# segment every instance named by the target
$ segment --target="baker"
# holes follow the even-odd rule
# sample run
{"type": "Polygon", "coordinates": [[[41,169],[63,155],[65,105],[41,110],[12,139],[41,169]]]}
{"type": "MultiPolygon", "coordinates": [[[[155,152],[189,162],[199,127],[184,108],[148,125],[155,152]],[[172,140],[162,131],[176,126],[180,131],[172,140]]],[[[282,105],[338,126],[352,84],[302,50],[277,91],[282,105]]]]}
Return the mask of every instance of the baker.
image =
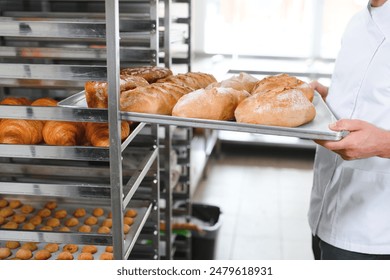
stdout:
{"type": "Polygon", "coordinates": [[[339,142],[325,141],[316,141],[319,145],[316,152],[314,168],[314,179],[309,212],[309,221],[313,235],[313,248],[317,259],[390,259],[390,59],[390,0],[371,0],[366,8],[354,16],[349,23],[343,36],[342,45],[337,60],[329,89],[315,81],[311,85],[325,98],[328,105],[340,121],[330,125],[330,129],[337,131],[345,130],[351,132],[339,142]]]}

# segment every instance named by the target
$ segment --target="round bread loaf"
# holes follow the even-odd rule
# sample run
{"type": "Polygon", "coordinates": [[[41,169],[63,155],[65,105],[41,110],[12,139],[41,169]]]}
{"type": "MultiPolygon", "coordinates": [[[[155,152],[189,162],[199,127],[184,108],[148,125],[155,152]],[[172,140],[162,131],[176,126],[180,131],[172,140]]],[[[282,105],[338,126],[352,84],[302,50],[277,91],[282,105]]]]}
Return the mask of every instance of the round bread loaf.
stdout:
{"type": "Polygon", "coordinates": [[[270,92],[262,94],[255,94],[241,102],[238,106],[235,112],[236,121],[242,123],[248,123],[275,126],[294,127],[302,125],[311,121],[315,118],[316,112],[314,105],[308,100],[300,90],[296,89],[291,89],[280,92],[270,92]]]}

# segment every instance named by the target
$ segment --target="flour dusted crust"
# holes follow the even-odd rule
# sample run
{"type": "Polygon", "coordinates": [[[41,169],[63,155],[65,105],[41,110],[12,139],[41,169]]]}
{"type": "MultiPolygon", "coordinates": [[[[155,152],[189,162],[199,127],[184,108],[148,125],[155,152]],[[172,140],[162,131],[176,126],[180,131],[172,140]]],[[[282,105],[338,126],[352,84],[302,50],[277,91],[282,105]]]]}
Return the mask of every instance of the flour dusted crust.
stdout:
{"type": "Polygon", "coordinates": [[[227,79],[220,82],[217,82],[209,85],[207,88],[215,87],[232,88],[236,90],[244,90],[248,92],[249,93],[251,93],[254,87],[259,80],[251,75],[244,72],[242,72],[238,75],[232,76],[233,77],[227,79]]]}
{"type": "Polygon", "coordinates": [[[253,95],[239,104],[235,112],[236,121],[242,123],[248,123],[265,125],[289,127],[296,127],[312,121],[316,115],[316,111],[314,106],[304,95],[300,89],[289,89],[281,92],[276,92],[276,91],[253,95]]]}
{"type": "Polygon", "coordinates": [[[188,73],[173,75],[166,78],[157,80],[156,83],[172,83],[191,88],[194,90],[205,88],[211,84],[217,82],[217,81],[213,75],[205,73],[199,72],[188,72],[188,73]]]}
{"type": "Polygon", "coordinates": [[[231,88],[221,88],[215,87],[208,89],[201,89],[188,94],[179,99],[172,112],[173,116],[192,118],[219,120],[229,120],[234,119],[234,112],[237,106],[241,101],[250,96],[249,92],[243,91],[238,91],[231,88]]]}
{"type": "Polygon", "coordinates": [[[165,78],[172,75],[173,74],[171,70],[167,68],[154,66],[143,66],[141,67],[137,67],[125,68],[120,71],[121,76],[122,75],[127,75],[141,77],[148,81],[149,83],[153,83],[155,82],[159,79],[165,78]]]}
{"type": "Polygon", "coordinates": [[[271,92],[282,92],[289,89],[299,89],[311,102],[314,97],[314,90],[306,83],[294,77],[287,74],[281,74],[279,75],[271,76],[264,78],[256,83],[252,91],[252,94],[261,94],[271,92]]]}

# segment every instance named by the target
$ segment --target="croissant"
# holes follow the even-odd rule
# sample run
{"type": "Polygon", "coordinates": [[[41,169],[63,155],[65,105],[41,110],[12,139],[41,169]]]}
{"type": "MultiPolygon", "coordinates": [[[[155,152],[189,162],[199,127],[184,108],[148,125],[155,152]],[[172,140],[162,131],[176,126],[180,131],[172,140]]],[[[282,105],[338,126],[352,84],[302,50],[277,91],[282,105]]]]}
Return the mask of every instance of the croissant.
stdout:
{"type": "MultiPolygon", "coordinates": [[[[98,147],[109,147],[110,142],[109,133],[109,128],[108,123],[96,123],[89,122],[85,123],[85,135],[88,142],[92,145],[98,147]]],[[[130,132],[130,127],[128,123],[128,122],[123,121],[122,123],[121,121],[121,140],[123,140],[129,136],[130,132]]]]}
{"type": "MultiPolygon", "coordinates": [[[[85,95],[87,104],[89,108],[108,108],[108,82],[88,81],[85,84],[85,95]]],[[[145,86],[149,84],[144,78],[135,76],[130,76],[120,75],[120,92],[127,90],[133,89],[139,86],[145,86]]]]}
{"type": "MultiPolygon", "coordinates": [[[[43,122],[38,120],[30,120],[8,119],[2,119],[0,123],[0,143],[7,144],[22,144],[31,145],[40,143],[43,139],[42,134],[43,122]]],[[[38,106],[34,102],[30,104],[29,100],[25,98],[7,98],[1,102],[2,104],[15,105],[27,105],[38,106]]]]}

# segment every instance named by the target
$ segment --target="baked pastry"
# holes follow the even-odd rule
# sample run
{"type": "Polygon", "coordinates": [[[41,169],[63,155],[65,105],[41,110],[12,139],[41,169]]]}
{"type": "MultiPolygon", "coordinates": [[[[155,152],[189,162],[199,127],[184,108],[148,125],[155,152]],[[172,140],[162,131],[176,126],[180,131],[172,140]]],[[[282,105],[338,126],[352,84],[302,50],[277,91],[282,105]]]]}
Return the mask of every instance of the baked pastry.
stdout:
{"type": "Polygon", "coordinates": [[[99,260],[113,260],[113,253],[108,252],[104,252],[100,255],[99,260]]]}
{"type": "Polygon", "coordinates": [[[8,206],[9,202],[5,199],[0,199],[0,208],[4,208],[4,207],[8,206]]]}
{"type": "Polygon", "coordinates": [[[10,256],[11,256],[12,253],[10,249],[8,248],[0,247],[0,260],[6,259],[10,256]]]}
{"type": "Polygon", "coordinates": [[[49,209],[50,210],[55,210],[53,209],[57,208],[57,202],[55,201],[47,201],[49,202],[45,203],[45,208],[49,209]]]}
{"type": "Polygon", "coordinates": [[[42,223],[42,217],[37,215],[35,216],[34,216],[28,221],[35,226],[36,226],[42,223]]]}
{"type": "Polygon", "coordinates": [[[26,216],[23,214],[16,214],[12,216],[12,221],[17,223],[19,224],[23,223],[26,219],[26,216]]]}
{"type": "Polygon", "coordinates": [[[64,209],[60,209],[56,211],[55,210],[54,216],[55,218],[62,219],[66,217],[67,215],[67,211],[64,209]]]}
{"type": "Polygon", "coordinates": [[[193,89],[194,90],[205,88],[211,84],[217,82],[217,81],[213,75],[205,73],[199,72],[190,72],[186,73],[180,74],[170,76],[166,78],[157,80],[156,83],[174,83],[183,86],[189,87],[193,89]]]}
{"type": "Polygon", "coordinates": [[[90,253],[80,253],[77,258],[79,260],[93,260],[94,258],[92,254],[90,253]]]}
{"type": "Polygon", "coordinates": [[[273,126],[292,127],[296,127],[302,125],[311,121],[315,118],[316,112],[314,105],[308,100],[300,90],[296,89],[289,89],[281,92],[270,92],[259,94],[255,94],[241,102],[238,106],[235,112],[236,121],[242,123],[249,123],[273,126]]]}
{"type": "Polygon", "coordinates": [[[62,227],[57,231],[64,232],[70,232],[71,230],[66,226],[62,227]]]}
{"type": "Polygon", "coordinates": [[[51,256],[51,252],[47,251],[49,250],[44,249],[37,251],[35,254],[34,258],[37,260],[46,260],[50,258],[51,256]]]}
{"type": "Polygon", "coordinates": [[[32,213],[35,209],[32,205],[26,204],[22,206],[21,209],[20,209],[23,214],[28,214],[32,213]]]}
{"type": "Polygon", "coordinates": [[[0,216],[4,217],[5,218],[9,217],[13,215],[15,213],[13,209],[9,207],[5,207],[1,209],[0,210],[0,216]]]}
{"type": "Polygon", "coordinates": [[[79,232],[83,232],[87,233],[92,231],[92,230],[91,226],[87,225],[84,225],[80,226],[78,230],[79,232]]]}
{"type": "Polygon", "coordinates": [[[33,101],[31,105],[34,106],[50,107],[57,106],[57,102],[58,103],[55,99],[48,97],[43,97],[45,98],[40,98],[33,101]]]}
{"type": "Polygon", "coordinates": [[[57,260],[73,260],[74,258],[72,254],[73,253],[71,253],[67,251],[62,251],[64,252],[59,253],[57,257],[57,260]]]}
{"type": "Polygon", "coordinates": [[[98,219],[94,216],[91,216],[89,217],[84,220],[84,224],[87,225],[92,226],[97,224],[98,223],[98,219]]]}
{"type": "Polygon", "coordinates": [[[13,209],[15,209],[19,208],[23,205],[21,201],[19,200],[12,200],[10,201],[9,202],[9,207],[13,209]]]}
{"type": "Polygon", "coordinates": [[[23,248],[20,249],[16,252],[15,257],[22,260],[26,260],[31,259],[32,255],[33,255],[31,251],[27,249],[23,248]]]}
{"type": "Polygon", "coordinates": [[[26,249],[32,252],[33,251],[37,250],[38,248],[37,244],[34,242],[27,242],[23,244],[22,244],[21,248],[24,249],[26,249]]]}
{"type": "Polygon", "coordinates": [[[182,97],[177,103],[172,112],[172,116],[217,120],[230,120],[234,119],[234,112],[239,103],[251,95],[245,91],[240,91],[230,88],[225,88],[215,87],[210,89],[201,89],[190,93],[182,97]]]}
{"type": "Polygon", "coordinates": [[[73,253],[77,252],[79,248],[78,249],[78,245],[74,244],[66,244],[65,246],[64,244],[63,251],[67,251],[68,252],[73,253]]]}
{"type": "Polygon", "coordinates": [[[287,74],[279,74],[281,75],[269,76],[257,82],[255,86],[252,91],[252,94],[256,94],[261,93],[259,94],[270,92],[282,92],[289,89],[299,89],[311,102],[314,97],[314,90],[310,86],[310,85],[294,77],[287,74]]]}
{"type": "Polygon", "coordinates": [[[103,214],[104,216],[104,209],[102,208],[97,208],[93,209],[93,213],[92,211],[93,216],[98,217],[102,216],[103,214]]]}
{"type": "Polygon", "coordinates": [[[131,226],[134,222],[134,219],[131,217],[124,217],[123,219],[123,223],[131,226]]]}
{"type": "Polygon", "coordinates": [[[48,121],[44,124],[42,132],[43,138],[45,143],[49,145],[64,146],[72,146],[81,145],[85,142],[84,139],[84,126],[80,123],[76,122],[54,121],[48,121]]]}
{"type": "MultiPolygon", "coordinates": [[[[89,122],[85,123],[85,135],[88,142],[92,145],[98,147],[109,147],[110,142],[109,133],[109,128],[108,123],[94,123],[89,122]]],[[[130,132],[130,127],[128,123],[129,122],[122,121],[121,124],[121,140],[125,139],[129,136],[130,132]]]]}
{"type": "Polygon", "coordinates": [[[110,228],[106,226],[102,226],[98,228],[97,232],[103,234],[107,234],[111,232],[110,228]]]}
{"type": "Polygon", "coordinates": [[[22,229],[27,230],[33,230],[35,229],[35,225],[30,222],[23,224],[22,229]]]}
{"type": "Polygon", "coordinates": [[[167,68],[155,66],[144,66],[140,67],[135,67],[125,68],[120,71],[120,74],[126,76],[136,76],[144,78],[144,79],[150,83],[153,83],[160,79],[165,78],[172,75],[173,74],[171,70],[167,68]]]}
{"type": "Polygon", "coordinates": [[[0,101],[0,105],[20,105],[27,106],[31,105],[31,100],[27,99],[29,98],[21,97],[6,97],[0,101]]]}
{"type": "Polygon", "coordinates": [[[17,229],[18,227],[18,223],[17,223],[13,221],[8,221],[8,222],[2,225],[1,228],[6,229],[17,229]]]}
{"type": "Polygon", "coordinates": [[[138,213],[137,210],[133,209],[128,209],[127,211],[126,209],[126,213],[125,211],[124,217],[129,217],[133,218],[137,216],[138,213]]]}
{"type": "Polygon", "coordinates": [[[106,252],[113,253],[113,246],[106,246],[105,251],[106,252]]]}
{"type": "Polygon", "coordinates": [[[4,224],[6,220],[4,217],[0,216],[0,225],[4,224]]]}
{"type": "Polygon", "coordinates": [[[77,218],[83,217],[86,215],[86,211],[85,208],[78,208],[73,212],[73,216],[77,218]]]}
{"type": "Polygon", "coordinates": [[[16,241],[7,241],[5,245],[7,248],[11,249],[15,249],[19,247],[20,247],[20,242],[16,241]]]}
{"type": "Polygon", "coordinates": [[[55,243],[49,243],[45,245],[44,248],[45,249],[51,253],[54,253],[58,251],[59,249],[59,245],[55,243]]]}
{"type": "Polygon", "coordinates": [[[46,225],[44,226],[42,226],[38,229],[41,231],[53,231],[53,227],[46,225]]]}
{"type": "Polygon", "coordinates": [[[210,84],[207,88],[217,87],[230,88],[241,91],[248,91],[246,92],[251,93],[254,87],[259,80],[251,75],[244,72],[241,72],[238,76],[236,75],[223,81],[210,84]]]}
{"type": "MultiPolygon", "coordinates": [[[[0,143],[7,144],[24,144],[31,145],[41,143],[43,139],[42,132],[44,122],[39,120],[30,120],[8,119],[2,119],[0,122],[0,143]]],[[[39,99],[31,103],[31,106],[42,106],[39,99]]],[[[24,99],[17,101],[21,104],[12,104],[15,105],[25,105],[26,101],[24,99]]]]}
{"type": "Polygon", "coordinates": [[[82,252],[85,253],[95,254],[98,251],[96,246],[94,245],[86,245],[82,248],[82,252]]]}
{"type": "Polygon", "coordinates": [[[57,218],[50,218],[46,221],[46,225],[55,228],[53,227],[58,227],[60,224],[60,220],[57,218]]]}
{"type": "Polygon", "coordinates": [[[79,220],[77,218],[73,217],[72,217],[68,219],[67,219],[64,224],[66,225],[64,226],[71,227],[75,226],[79,224],[79,220]]]}
{"type": "Polygon", "coordinates": [[[194,90],[193,88],[183,85],[167,82],[165,83],[156,83],[143,87],[139,87],[133,90],[126,91],[121,94],[120,103],[121,111],[167,115],[171,115],[173,107],[182,96],[194,90]]]}
{"type": "Polygon", "coordinates": [[[46,218],[50,216],[51,214],[51,210],[46,208],[42,208],[44,209],[40,209],[37,214],[39,216],[43,218],[46,218]]]}
{"type": "Polygon", "coordinates": [[[101,226],[105,226],[109,228],[113,227],[112,226],[112,219],[110,218],[105,219],[102,223],[101,226]]]}
{"type": "Polygon", "coordinates": [[[125,224],[123,226],[123,230],[124,234],[126,234],[130,231],[131,227],[129,225],[125,224]]]}
{"type": "MultiPolygon", "coordinates": [[[[108,82],[90,81],[85,82],[85,95],[87,104],[89,108],[108,108],[108,82]]],[[[144,78],[136,76],[122,75],[120,77],[120,92],[128,90],[133,89],[140,86],[145,86],[149,84],[144,78]]]]}

